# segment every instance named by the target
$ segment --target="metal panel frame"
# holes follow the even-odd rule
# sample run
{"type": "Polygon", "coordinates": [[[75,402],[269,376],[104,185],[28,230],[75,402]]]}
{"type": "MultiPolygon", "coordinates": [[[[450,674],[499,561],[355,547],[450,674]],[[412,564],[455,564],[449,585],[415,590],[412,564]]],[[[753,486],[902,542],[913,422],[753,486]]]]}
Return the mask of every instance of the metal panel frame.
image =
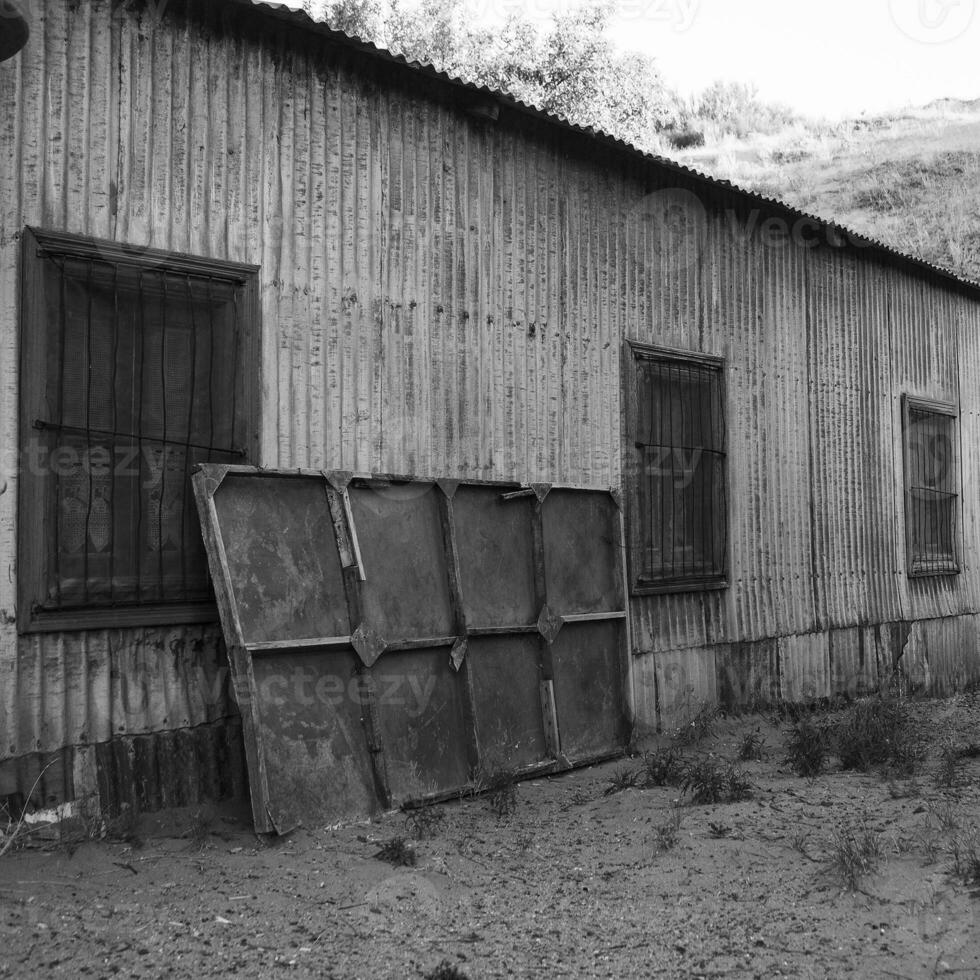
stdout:
{"type": "Polygon", "coordinates": [[[500,764],[488,756],[477,729],[477,697],[467,659],[470,636],[537,636],[539,691],[547,758],[516,770],[519,776],[568,767],[622,752],[624,741],[586,758],[568,759],[562,749],[554,687],[553,645],[564,624],[622,620],[622,644],[618,653],[623,675],[611,699],[622,706],[621,730],[629,732],[633,716],[631,673],[629,666],[629,623],[623,561],[615,558],[609,572],[614,584],[615,608],[608,611],[559,615],[549,608],[545,552],[544,508],[551,490],[610,494],[616,527],[613,531],[617,546],[623,539],[621,498],[615,490],[577,486],[524,485],[494,481],[426,480],[312,470],[264,470],[245,465],[202,464],[192,478],[243,723],[256,831],[284,833],[295,824],[275,802],[266,763],[260,697],[253,668],[253,657],[301,650],[351,648],[357,653],[362,718],[378,805],[387,809],[397,802],[417,802],[449,797],[462,787],[444,787],[403,800],[393,793],[382,735],[384,728],[371,668],[381,656],[406,650],[445,649],[452,672],[459,678],[465,728],[465,759],[473,776],[500,764]],[[336,539],[352,635],[253,641],[245,632],[214,497],[229,475],[263,478],[311,478],[323,481],[325,518],[330,520],[336,539]],[[348,494],[352,486],[381,486],[392,483],[429,484],[437,491],[441,545],[445,556],[454,635],[382,637],[374,624],[362,620],[361,594],[370,569],[364,569],[348,494]],[[453,497],[460,485],[497,490],[504,501],[532,498],[532,541],[535,606],[540,611],[536,623],[488,628],[473,627],[468,623],[462,586],[453,497]]]}

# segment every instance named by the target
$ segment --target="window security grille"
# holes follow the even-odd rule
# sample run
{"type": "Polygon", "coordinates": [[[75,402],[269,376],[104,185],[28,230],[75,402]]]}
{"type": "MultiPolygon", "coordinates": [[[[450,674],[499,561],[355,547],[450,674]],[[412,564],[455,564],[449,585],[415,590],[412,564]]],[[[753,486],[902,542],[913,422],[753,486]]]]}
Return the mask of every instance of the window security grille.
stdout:
{"type": "Polygon", "coordinates": [[[673,591],[725,585],[727,528],[726,457],[721,363],[713,359],[691,358],[634,346],[634,386],[630,429],[632,434],[630,475],[632,580],[635,591],[673,591]]]}
{"type": "Polygon", "coordinates": [[[244,351],[251,283],[238,267],[196,269],[192,259],[169,264],[156,253],[120,260],[82,242],[75,251],[63,241],[48,243],[42,237],[25,257],[25,280],[29,293],[22,372],[22,482],[27,518],[39,540],[21,543],[26,576],[33,580],[30,607],[35,620],[51,614],[209,603],[211,588],[189,477],[198,462],[244,462],[244,351]]]}
{"type": "Polygon", "coordinates": [[[907,547],[909,574],[917,576],[955,573],[959,571],[956,555],[956,527],[959,477],[956,447],[956,408],[952,405],[906,397],[904,407],[904,420],[907,547]]]}

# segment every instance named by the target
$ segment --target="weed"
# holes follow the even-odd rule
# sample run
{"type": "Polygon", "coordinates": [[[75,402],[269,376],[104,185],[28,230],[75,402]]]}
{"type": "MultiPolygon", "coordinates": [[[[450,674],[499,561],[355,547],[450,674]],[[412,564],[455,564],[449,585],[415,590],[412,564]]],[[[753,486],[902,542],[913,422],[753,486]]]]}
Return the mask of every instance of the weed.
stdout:
{"type": "Polygon", "coordinates": [[[941,788],[954,788],[962,783],[962,765],[959,750],[952,742],[945,741],[940,748],[940,760],[934,777],[936,787],[941,788]]]}
{"type": "Polygon", "coordinates": [[[488,806],[492,813],[499,818],[509,817],[516,809],[518,800],[518,792],[514,773],[510,770],[505,768],[497,768],[486,773],[480,780],[480,788],[487,793],[488,806]]]}
{"type": "Polygon", "coordinates": [[[762,761],[765,756],[764,750],[765,744],[765,738],[758,729],[753,732],[747,733],[743,738],[739,750],[738,758],[743,761],[749,761],[751,760],[762,761]]]}
{"type": "Polygon", "coordinates": [[[423,840],[433,838],[438,834],[445,820],[445,812],[438,808],[429,806],[410,810],[406,815],[405,821],[407,829],[416,840],[423,840]]]}
{"type": "Polygon", "coordinates": [[[752,786],[740,769],[733,764],[723,765],[718,761],[709,758],[699,760],[689,765],[684,773],[681,783],[684,792],[690,795],[694,804],[710,804],[724,802],[735,802],[746,799],[751,793],[752,786]]]}
{"type": "Polygon", "coordinates": [[[694,715],[689,722],[677,730],[674,734],[674,741],[680,745],[694,745],[713,735],[715,723],[719,715],[719,709],[705,703],[694,715]]]}
{"type": "MultiPolygon", "coordinates": [[[[128,843],[135,848],[141,848],[144,842],[138,831],[138,816],[135,810],[126,803],[122,803],[118,816],[105,818],[101,825],[100,836],[109,841],[128,843]]],[[[211,830],[213,816],[205,822],[199,810],[190,829],[183,836],[190,837],[203,847],[211,830]]]]}
{"type": "Polygon", "coordinates": [[[791,844],[793,848],[807,858],[813,860],[807,848],[809,837],[809,831],[802,831],[795,834],[791,839],[791,844]]]}
{"type": "Polygon", "coordinates": [[[848,890],[859,890],[861,881],[864,877],[875,872],[879,867],[884,851],[880,835],[866,823],[862,823],[855,827],[839,827],[835,832],[831,841],[830,867],[848,890]]]}
{"type": "Polygon", "coordinates": [[[807,716],[796,722],[793,728],[789,731],[786,760],[798,775],[810,778],[817,776],[826,769],[829,753],[829,739],[825,728],[817,725],[807,716]]]}
{"type": "Polygon", "coordinates": [[[644,784],[649,787],[658,787],[678,784],[683,772],[683,765],[681,757],[674,747],[658,749],[644,755],[644,784]]]}
{"type": "Polygon", "coordinates": [[[835,727],[837,751],[843,768],[867,771],[876,766],[886,766],[896,774],[911,775],[917,768],[924,754],[924,746],[921,733],[911,717],[906,701],[887,697],[875,697],[854,703],[835,727]]]}
{"type": "Polygon", "coordinates": [[[929,817],[934,819],[939,829],[945,833],[949,833],[960,829],[960,821],[958,816],[950,803],[941,804],[929,807],[929,817]]]}
{"type": "MultiPolygon", "coordinates": [[[[213,831],[215,816],[213,811],[206,809],[198,809],[194,814],[187,830],[182,833],[181,837],[188,840],[200,849],[205,848],[213,831]]],[[[133,814],[124,810],[117,819],[120,824],[120,828],[123,833],[127,833],[127,827],[131,825],[133,814]]],[[[106,827],[106,835],[110,834],[108,821],[106,827]]]]}
{"type": "Polygon", "coordinates": [[[608,784],[602,795],[609,796],[637,786],[639,779],[642,774],[642,770],[638,770],[627,767],[621,767],[608,778],[608,784]]]}
{"type": "Polygon", "coordinates": [[[928,817],[921,825],[917,832],[916,837],[925,857],[927,864],[934,864],[937,860],[942,849],[942,844],[938,827],[928,817]]]}
{"type": "Polygon", "coordinates": [[[731,827],[722,823],[711,821],[709,825],[711,836],[717,839],[728,837],[732,831],[731,827]]]}
{"type": "Polygon", "coordinates": [[[690,795],[694,804],[709,804],[721,802],[724,798],[726,789],[726,782],[723,770],[717,761],[709,759],[704,759],[690,764],[684,772],[681,782],[681,786],[685,793],[690,795]]]}
{"type": "Polygon", "coordinates": [[[54,760],[50,760],[40,771],[35,779],[22,807],[19,818],[14,822],[9,806],[5,803],[0,818],[6,826],[0,833],[0,858],[17,845],[30,833],[30,829],[24,830],[24,821],[27,810],[27,801],[31,800],[42,778],[49,768],[54,764],[54,760]]]}
{"type": "Polygon", "coordinates": [[[396,866],[415,866],[417,862],[417,856],[414,846],[403,837],[398,836],[387,841],[373,857],[396,866]]]}
{"type": "Polygon", "coordinates": [[[667,852],[675,846],[679,839],[679,833],[683,818],[680,811],[677,807],[671,807],[668,812],[667,819],[655,828],[655,834],[657,847],[660,852],[667,852]]]}
{"type": "Polygon", "coordinates": [[[949,843],[949,852],[951,860],[949,872],[966,885],[973,885],[980,882],[980,837],[975,826],[963,834],[957,834],[952,836],[949,843]]]}
{"type": "Polygon", "coordinates": [[[741,769],[730,763],[726,768],[725,773],[727,797],[730,802],[740,802],[751,797],[753,787],[751,783],[745,776],[741,769]]]}
{"type": "Polygon", "coordinates": [[[424,975],[424,980],[468,980],[467,975],[448,960],[443,960],[434,968],[424,975]]]}
{"type": "Polygon", "coordinates": [[[963,759],[973,759],[980,758],[980,744],[973,742],[971,742],[966,745],[960,747],[957,751],[958,758],[963,759]]]}

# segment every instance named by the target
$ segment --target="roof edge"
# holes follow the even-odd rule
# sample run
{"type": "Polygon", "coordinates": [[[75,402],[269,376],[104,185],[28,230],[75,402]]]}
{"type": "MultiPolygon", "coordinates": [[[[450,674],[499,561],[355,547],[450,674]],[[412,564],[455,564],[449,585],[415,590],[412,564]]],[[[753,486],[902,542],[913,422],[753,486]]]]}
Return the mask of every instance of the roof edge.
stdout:
{"type": "Polygon", "coordinates": [[[412,61],[373,42],[330,27],[327,23],[314,21],[302,10],[266,0],[217,0],[228,7],[252,9],[265,16],[321,36],[332,43],[444,85],[447,89],[465,92],[469,98],[491,99],[513,112],[587,140],[594,145],[604,147],[648,167],[652,166],[677,175],[683,181],[705,187],[710,194],[732,197],[790,219],[792,224],[805,223],[822,234],[827,242],[860,254],[872,254],[888,263],[913,270],[929,279],[938,280],[980,300],[980,282],[961,275],[953,270],[918,257],[836,222],[742,187],[733,182],[714,177],[666,157],[644,151],[624,140],[598,129],[584,126],[520,100],[502,91],[479,85],[441,70],[431,63],[412,61]]]}

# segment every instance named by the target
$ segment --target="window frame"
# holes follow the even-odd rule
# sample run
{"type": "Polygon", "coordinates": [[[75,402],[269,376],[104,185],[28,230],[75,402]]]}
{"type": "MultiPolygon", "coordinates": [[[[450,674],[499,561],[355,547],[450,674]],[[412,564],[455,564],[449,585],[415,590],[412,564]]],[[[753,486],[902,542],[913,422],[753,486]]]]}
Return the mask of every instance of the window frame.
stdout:
{"type": "Polygon", "coordinates": [[[905,392],[902,396],[902,452],[903,456],[902,479],[902,494],[904,506],[905,540],[905,566],[908,577],[917,579],[955,576],[961,573],[960,557],[962,553],[962,547],[959,537],[961,533],[961,504],[963,495],[961,465],[961,428],[959,424],[960,415],[958,403],[913,395],[905,392]],[[952,527],[950,533],[952,559],[942,567],[923,567],[929,560],[914,554],[911,474],[912,464],[909,437],[911,426],[911,415],[912,411],[947,417],[955,427],[951,441],[953,452],[953,476],[950,484],[955,488],[952,527]]]}
{"type": "MultiPolygon", "coordinates": [[[[92,601],[91,608],[43,609],[40,605],[50,581],[51,492],[42,473],[33,473],[23,457],[40,427],[35,421],[48,418],[47,391],[51,370],[59,370],[65,350],[50,357],[50,332],[45,321],[46,305],[43,300],[45,261],[50,255],[95,262],[108,267],[155,271],[177,276],[203,277],[242,288],[236,327],[239,331],[233,426],[242,425],[244,462],[259,459],[260,358],[261,320],[259,290],[259,266],[211,259],[36,228],[26,226],[22,239],[19,377],[17,567],[17,632],[26,633],[218,622],[217,608],[213,600],[177,599],[119,603],[92,601]]],[[[184,493],[191,494],[189,481],[184,493]]]]}
{"type": "Polygon", "coordinates": [[[630,595],[657,595],[719,591],[730,588],[730,501],[728,455],[727,394],[724,357],[705,353],[649,344],[627,338],[624,348],[625,403],[624,448],[624,472],[626,511],[627,564],[630,595]],[[644,546],[638,537],[641,524],[638,514],[640,490],[638,475],[639,464],[636,442],[640,387],[639,363],[650,360],[706,369],[717,373],[718,401],[721,408],[719,423],[721,427],[724,486],[721,493],[724,513],[721,571],[713,574],[684,573],[667,581],[653,581],[641,579],[641,563],[638,559],[638,549],[644,546]]]}

